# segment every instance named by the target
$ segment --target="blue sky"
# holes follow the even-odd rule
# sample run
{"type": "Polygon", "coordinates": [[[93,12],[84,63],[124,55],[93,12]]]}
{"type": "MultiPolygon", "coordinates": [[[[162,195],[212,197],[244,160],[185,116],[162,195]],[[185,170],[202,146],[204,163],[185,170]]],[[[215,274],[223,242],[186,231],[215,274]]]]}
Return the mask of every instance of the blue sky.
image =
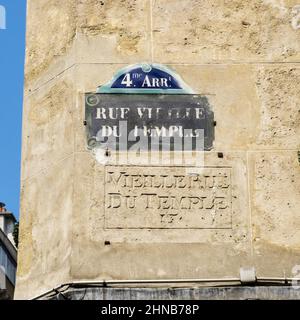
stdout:
{"type": "Polygon", "coordinates": [[[0,202],[5,202],[8,210],[12,211],[18,218],[19,215],[20,174],[21,142],[22,111],[23,89],[24,65],[25,43],[25,28],[26,6],[26,0],[0,0],[0,5],[4,6],[6,13],[6,30],[0,29],[0,127],[0,202]]]}

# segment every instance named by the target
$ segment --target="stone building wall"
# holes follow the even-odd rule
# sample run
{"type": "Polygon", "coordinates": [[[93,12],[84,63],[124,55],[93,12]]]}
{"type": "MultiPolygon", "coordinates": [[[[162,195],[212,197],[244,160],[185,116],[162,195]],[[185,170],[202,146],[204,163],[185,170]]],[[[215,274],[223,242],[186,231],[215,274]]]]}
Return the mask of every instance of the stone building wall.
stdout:
{"type": "MultiPolygon", "coordinates": [[[[297,153],[300,148],[300,0],[294,0],[167,0],[28,0],[26,66],[23,117],[22,177],[20,242],[16,298],[31,298],[63,283],[109,279],[169,279],[238,277],[240,266],[255,266],[258,277],[292,277],[293,267],[300,263],[300,166],[297,153]],[[205,166],[230,169],[231,207],[230,211],[231,227],[190,229],[162,228],[113,229],[105,228],[104,177],[106,168],[97,162],[92,153],[87,150],[84,122],[84,92],[94,92],[97,86],[107,83],[116,71],[125,66],[141,62],[153,62],[166,65],[178,73],[195,92],[207,96],[214,112],[216,122],[214,148],[205,154],[205,166]],[[218,152],[223,152],[223,158],[218,157],[218,152]]],[[[144,172],[140,167],[132,167],[134,172],[144,172]]],[[[164,172],[165,168],[155,168],[156,172],[164,172]]]]}

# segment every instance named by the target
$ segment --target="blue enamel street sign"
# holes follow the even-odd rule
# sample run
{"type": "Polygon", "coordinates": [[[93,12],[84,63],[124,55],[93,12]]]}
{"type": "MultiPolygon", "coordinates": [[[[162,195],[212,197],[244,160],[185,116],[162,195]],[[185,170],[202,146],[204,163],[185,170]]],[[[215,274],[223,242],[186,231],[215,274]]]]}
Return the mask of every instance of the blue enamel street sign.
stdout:
{"type": "Polygon", "coordinates": [[[187,86],[184,82],[175,72],[164,66],[157,64],[141,64],[130,66],[119,71],[109,83],[98,88],[97,93],[126,93],[155,94],[159,93],[168,94],[188,94],[193,93],[193,90],[187,86]]]}
{"type": "Polygon", "coordinates": [[[88,149],[101,148],[124,150],[130,150],[138,141],[143,142],[146,151],[154,146],[161,149],[168,139],[174,151],[184,148],[191,144],[191,150],[199,150],[198,143],[202,138],[204,150],[212,150],[214,138],[214,114],[211,109],[207,97],[197,94],[173,71],[165,66],[158,64],[137,64],[122,69],[106,84],[98,87],[96,93],[86,93],[85,120],[87,132],[88,149]],[[182,144],[177,142],[182,140],[182,144]]]}
{"type": "Polygon", "coordinates": [[[164,89],[182,89],[179,84],[173,76],[162,70],[154,67],[149,70],[151,71],[145,70],[144,71],[142,67],[138,67],[120,76],[116,79],[112,85],[112,88],[122,88],[126,89],[130,88],[149,89],[157,89],[155,88],[164,89]]]}

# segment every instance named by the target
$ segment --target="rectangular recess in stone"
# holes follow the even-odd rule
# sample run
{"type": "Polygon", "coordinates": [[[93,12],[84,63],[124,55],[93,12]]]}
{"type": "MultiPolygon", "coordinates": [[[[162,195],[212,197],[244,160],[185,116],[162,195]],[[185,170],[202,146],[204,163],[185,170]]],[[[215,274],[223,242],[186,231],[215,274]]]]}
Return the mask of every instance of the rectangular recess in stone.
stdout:
{"type": "Polygon", "coordinates": [[[192,168],[182,167],[126,166],[108,166],[105,169],[105,228],[110,229],[232,229],[232,196],[231,173],[232,167],[211,167],[197,168],[197,174],[190,174],[192,168]]]}

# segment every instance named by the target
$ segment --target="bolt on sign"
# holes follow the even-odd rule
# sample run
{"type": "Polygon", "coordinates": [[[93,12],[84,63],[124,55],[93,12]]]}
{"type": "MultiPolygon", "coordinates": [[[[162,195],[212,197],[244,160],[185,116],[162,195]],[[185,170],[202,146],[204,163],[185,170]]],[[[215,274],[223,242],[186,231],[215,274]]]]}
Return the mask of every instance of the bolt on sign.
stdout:
{"type": "Polygon", "coordinates": [[[212,149],[214,138],[214,115],[210,108],[207,97],[198,94],[194,94],[192,89],[186,85],[179,75],[163,65],[155,64],[138,64],[120,70],[109,83],[99,87],[96,93],[86,93],[85,97],[86,109],[85,119],[88,149],[100,149],[119,151],[129,150],[184,151],[200,151],[212,149]]]}

